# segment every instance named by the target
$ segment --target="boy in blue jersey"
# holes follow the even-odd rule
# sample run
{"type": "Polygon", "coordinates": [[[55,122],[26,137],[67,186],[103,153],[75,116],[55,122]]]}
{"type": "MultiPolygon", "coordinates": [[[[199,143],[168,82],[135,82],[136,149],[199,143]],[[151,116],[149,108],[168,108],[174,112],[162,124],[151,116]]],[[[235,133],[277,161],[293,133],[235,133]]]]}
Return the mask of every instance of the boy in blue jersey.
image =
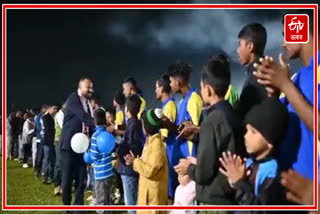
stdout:
{"type": "MultiPolygon", "coordinates": [[[[111,189],[113,172],[112,167],[112,160],[111,153],[101,153],[98,148],[96,140],[99,134],[106,131],[106,120],[105,111],[101,109],[97,109],[94,113],[94,121],[96,126],[94,134],[92,135],[90,148],[89,151],[90,156],[93,161],[94,169],[95,189],[96,205],[111,205],[110,193],[111,189]]],[[[111,213],[102,210],[101,211],[97,211],[97,213],[111,213]]]]}
{"type": "MultiPolygon", "coordinates": [[[[180,156],[179,151],[180,153],[178,141],[175,133],[163,127],[160,131],[163,142],[165,142],[166,146],[166,150],[168,163],[169,177],[168,193],[169,195],[169,204],[173,204],[174,194],[176,189],[179,184],[178,182],[178,178],[177,174],[174,169],[174,166],[178,164],[180,156]]],[[[156,98],[162,102],[162,106],[163,114],[167,121],[168,119],[171,123],[175,123],[177,115],[177,110],[174,98],[170,96],[171,92],[170,81],[168,74],[163,74],[156,82],[156,91],[155,89],[156,98]]]]}
{"type": "MultiPolygon", "coordinates": [[[[187,124],[191,124],[199,128],[202,114],[203,102],[200,96],[195,89],[190,88],[189,82],[192,69],[191,65],[187,63],[179,61],[177,63],[170,65],[168,70],[168,74],[170,78],[170,86],[173,93],[177,93],[181,94],[183,98],[179,105],[177,117],[175,124],[181,128],[178,131],[184,130],[182,128],[187,124]]],[[[191,156],[196,157],[197,151],[197,145],[195,141],[188,140],[188,137],[193,133],[181,133],[178,137],[179,139],[180,149],[183,157],[185,158],[191,156]]]]}
{"type": "MultiPolygon", "coordinates": [[[[298,72],[296,72],[290,80],[289,73],[289,66],[285,61],[283,56],[279,55],[280,64],[277,64],[273,58],[267,56],[264,58],[260,59],[261,65],[255,64],[256,72],[253,73],[258,77],[258,82],[266,87],[269,92],[269,96],[278,96],[281,91],[280,99],[287,107],[289,114],[289,122],[286,136],[280,147],[279,160],[280,168],[284,170],[291,168],[304,178],[299,181],[304,180],[304,184],[292,186],[288,179],[298,180],[295,176],[291,176],[295,173],[283,173],[283,184],[291,191],[287,198],[299,204],[306,204],[305,197],[299,194],[311,188],[307,188],[311,182],[307,182],[314,179],[314,142],[313,112],[314,108],[314,81],[319,84],[319,80],[314,80],[314,72],[315,67],[314,62],[314,53],[313,12],[312,10],[296,10],[286,12],[289,14],[307,14],[309,17],[309,41],[306,43],[289,43],[283,42],[283,47],[289,59],[293,59],[300,58],[303,66],[298,72]],[[296,187],[301,186],[300,190],[296,187]]],[[[319,66],[319,51],[318,54],[318,61],[315,65],[319,66]]],[[[308,204],[312,203],[309,200],[308,204]]]]}
{"type": "MultiPolygon", "coordinates": [[[[262,103],[254,106],[247,114],[245,118],[246,129],[245,140],[246,150],[250,157],[250,158],[244,161],[238,156],[234,155],[229,152],[223,154],[223,158],[219,158],[223,168],[218,169],[227,177],[231,186],[236,190],[235,194],[237,203],[241,205],[268,205],[283,204],[285,196],[279,180],[278,166],[277,162],[274,158],[274,152],[283,138],[287,128],[288,116],[288,112],[284,105],[280,103],[277,99],[272,98],[268,98],[262,103]]],[[[248,211],[244,213],[260,213],[264,211],[248,211]]]]}
{"type": "MultiPolygon", "coordinates": [[[[200,127],[200,134],[194,138],[199,138],[198,149],[196,160],[191,157],[187,159],[181,159],[175,169],[179,175],[188,174],[192,180],[196,183],[196,200],[202,205],[228,205],[235,204],[234,199],[233,190],[229,185],[227,180],[219,171],[219,159],[224,151],[230,151],[235,152],[240,136],[239,132],[241,125],[236,116],[229,102],[224,99],[226,93],[230,84],[230,80],[231,76],[229,63],[225,55],[220,54],[211,58],[201,71],[201,96],[206,106],[205,115],[204,119],[200,127]]],[[[230,212],[220,210],[215,213],[225,214],[230,212]]]]}

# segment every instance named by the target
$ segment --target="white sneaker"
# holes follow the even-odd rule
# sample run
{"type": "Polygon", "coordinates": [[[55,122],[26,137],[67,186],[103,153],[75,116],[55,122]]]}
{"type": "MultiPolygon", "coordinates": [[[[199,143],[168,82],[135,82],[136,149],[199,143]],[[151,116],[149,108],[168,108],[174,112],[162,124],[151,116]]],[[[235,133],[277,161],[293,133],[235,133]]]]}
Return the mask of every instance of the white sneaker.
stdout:
{"type": "Polygon", "coordinates": [[[96,205],[96,201],[97,200],[93,199],[89,202],[89,206],[93,206],[96,205]]]}
{"type": "Polygon", "coordinates": [[[22,168],[28,168],[29,167],[28,164],[23,164],[22,168]]]}
{"type": "Polygon", "coordinates": [[[85,200],[90,201],[94,200],[93,199],[93,196],[91,195],[85,200]]]}

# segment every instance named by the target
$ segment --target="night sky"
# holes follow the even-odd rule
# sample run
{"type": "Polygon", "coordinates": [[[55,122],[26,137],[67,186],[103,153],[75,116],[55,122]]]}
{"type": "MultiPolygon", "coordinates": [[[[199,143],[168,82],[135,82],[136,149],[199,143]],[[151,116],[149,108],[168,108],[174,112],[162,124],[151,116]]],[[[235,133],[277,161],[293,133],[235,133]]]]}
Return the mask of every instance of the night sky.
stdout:
{"type": "MultiPolygon", "coordinates": [[[[158,106],[159,102],[155,100],[154,89],[155,80],[163,73],[167,71],[167,66],[179,59],[187,61],[193,65],[193,70],[191,86],[199,88],[199,70],[211,55],[222,52],[228,54],[232,67],[232,83],[240,92],[245,76],[245,68],[238,65],[236,53],[237,43],[237,34],[244,25],[253,22],[259,22],[265,25],[268,35],[266,54],[277,56],[282,50],[281,45],[281,10],[9,10],[7,17],[7,107],[11,110],[22,108],[38,107],[44,103],[55,103],[62,104],[70,93],[76,90],[78,79],[82,76],[90,76],[94,81],[95,92],[102,97],[104,105],[110,105],[115,91],[121,88],[123,79],[129,76],[135,77],[147,101],[148,108],[158,106]]],[[[293,69],[298,68],[300,62],[293,62],[293,69]]]]}

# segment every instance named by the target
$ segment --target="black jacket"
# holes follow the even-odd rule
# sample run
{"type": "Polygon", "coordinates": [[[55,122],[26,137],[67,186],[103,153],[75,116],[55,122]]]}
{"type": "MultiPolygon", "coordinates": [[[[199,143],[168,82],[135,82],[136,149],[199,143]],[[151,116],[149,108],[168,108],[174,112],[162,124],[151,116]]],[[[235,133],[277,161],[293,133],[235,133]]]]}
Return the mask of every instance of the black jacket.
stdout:
{"type": "Polygon", "coordinates": [[[196,181],[196,198],[199,202],[203,202],[207,204],[218,205],[230,205],[235,204],[234,197],[234,191],[229,184],[226,177],[219,172],[220,163],[218,159],[222,156],[222,152],[228,151],[235,152],[237,135],[236,133],[239,128],[239,123],[235,118],[231,105],[226,101],[221,101],[218,103],[211,106],[208,110],[208,115],[201,124],[197,157],[197,165],[190,165],[188,169],[188,173],[192,180],[196,181]]]}
{"type": "Polygon", "coordinates": [[[79,95],[75,92],[68,97],[68,98],[66,102],[64,117],[63,127],[61,135],[61,149],[64,150],[68,151],[72,151],[71,146],[71,139],[73,135],[77,133],[82,132],[82,125],[83,123],[90,128],[90,137],[93,132],[94,126],[93,119],[90,114],[85,111],[80,100],[80,99],[79,95]]]}
{"type": "MultiPolygon", "coordinates": [[[[276,162],[275,160],[269,157],[259,161],[252,159],[252,163],[246,168],[251,172],[249,176],[245,179],[239,181],[234,184],[234,188],[236,189],[236,200],[239,205],[289,205],[285,198],[285,188],[280,184],[280,180],[276,162]]],[[[246,213],[250,214],[257,213],[271,213],[266,211],[244,211],[238,213],[246,213]]]]}
{"type": "Polygon", "coordinates": [[[118,154],[119,158],[118,165],[118,173],[122,175],[134,176],[138,176],[139,175],[135,172],[134,172],[131,166],[126,165],[125,161],[123,157],[128,154],[130,154],[130,149],[136,157],[137,155],[141,156],[143,147],[143,133],[141,121],[136,118],[131,118],[127,120],[126,124],[127,124],[125,132],[122,143],[119,145],[118,154]]]}
{"type": "Polygon", "coordinates": [[[44,139],[43,143],[47,145],[52,145],[54,144],[55,132],[55,123],[53,117],[48,113],[44,115],[42,119],[43,120],[44,132],[44,139]]]}
{"type": "Polygon", "coordinates": [[[254,71],[253,63],[248,66],[248,68],[246,74],[247,74],[247,78],[244,84],[241,92],[239,101],[236,107],[239,118],[243,120],[248,111],[254,106],[254,105],[259,104],[264,101],[267,97],[267,93],[265,87],[257,82],[257,78],[253,75],[253,71],[254,71]]]}

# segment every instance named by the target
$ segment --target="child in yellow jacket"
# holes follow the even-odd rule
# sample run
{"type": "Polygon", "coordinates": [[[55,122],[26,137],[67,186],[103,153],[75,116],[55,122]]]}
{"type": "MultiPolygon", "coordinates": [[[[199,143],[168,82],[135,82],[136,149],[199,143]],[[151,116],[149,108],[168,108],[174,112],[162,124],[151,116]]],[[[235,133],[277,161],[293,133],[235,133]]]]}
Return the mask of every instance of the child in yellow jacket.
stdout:
{"type": "MultiPolygon", "coordinates": [[[[147,138],[141,157],[136,157],[132,154],[129,156],[125,157],[126,163],[132,165],[134,170],[140,175],[139,179],[138,198],[137,205],[168,205],[168,167],[167,160],[166,151],[159,132],[160,126],[160,122],[163,116],[161,109],[155,109],[153,110],[149,110],[142,115],[142,121],[143,129],[147,138]]],[[[139,211],[136,213],[142,213],[155,214],[166,213],[166,211],[139,211]]]]}

